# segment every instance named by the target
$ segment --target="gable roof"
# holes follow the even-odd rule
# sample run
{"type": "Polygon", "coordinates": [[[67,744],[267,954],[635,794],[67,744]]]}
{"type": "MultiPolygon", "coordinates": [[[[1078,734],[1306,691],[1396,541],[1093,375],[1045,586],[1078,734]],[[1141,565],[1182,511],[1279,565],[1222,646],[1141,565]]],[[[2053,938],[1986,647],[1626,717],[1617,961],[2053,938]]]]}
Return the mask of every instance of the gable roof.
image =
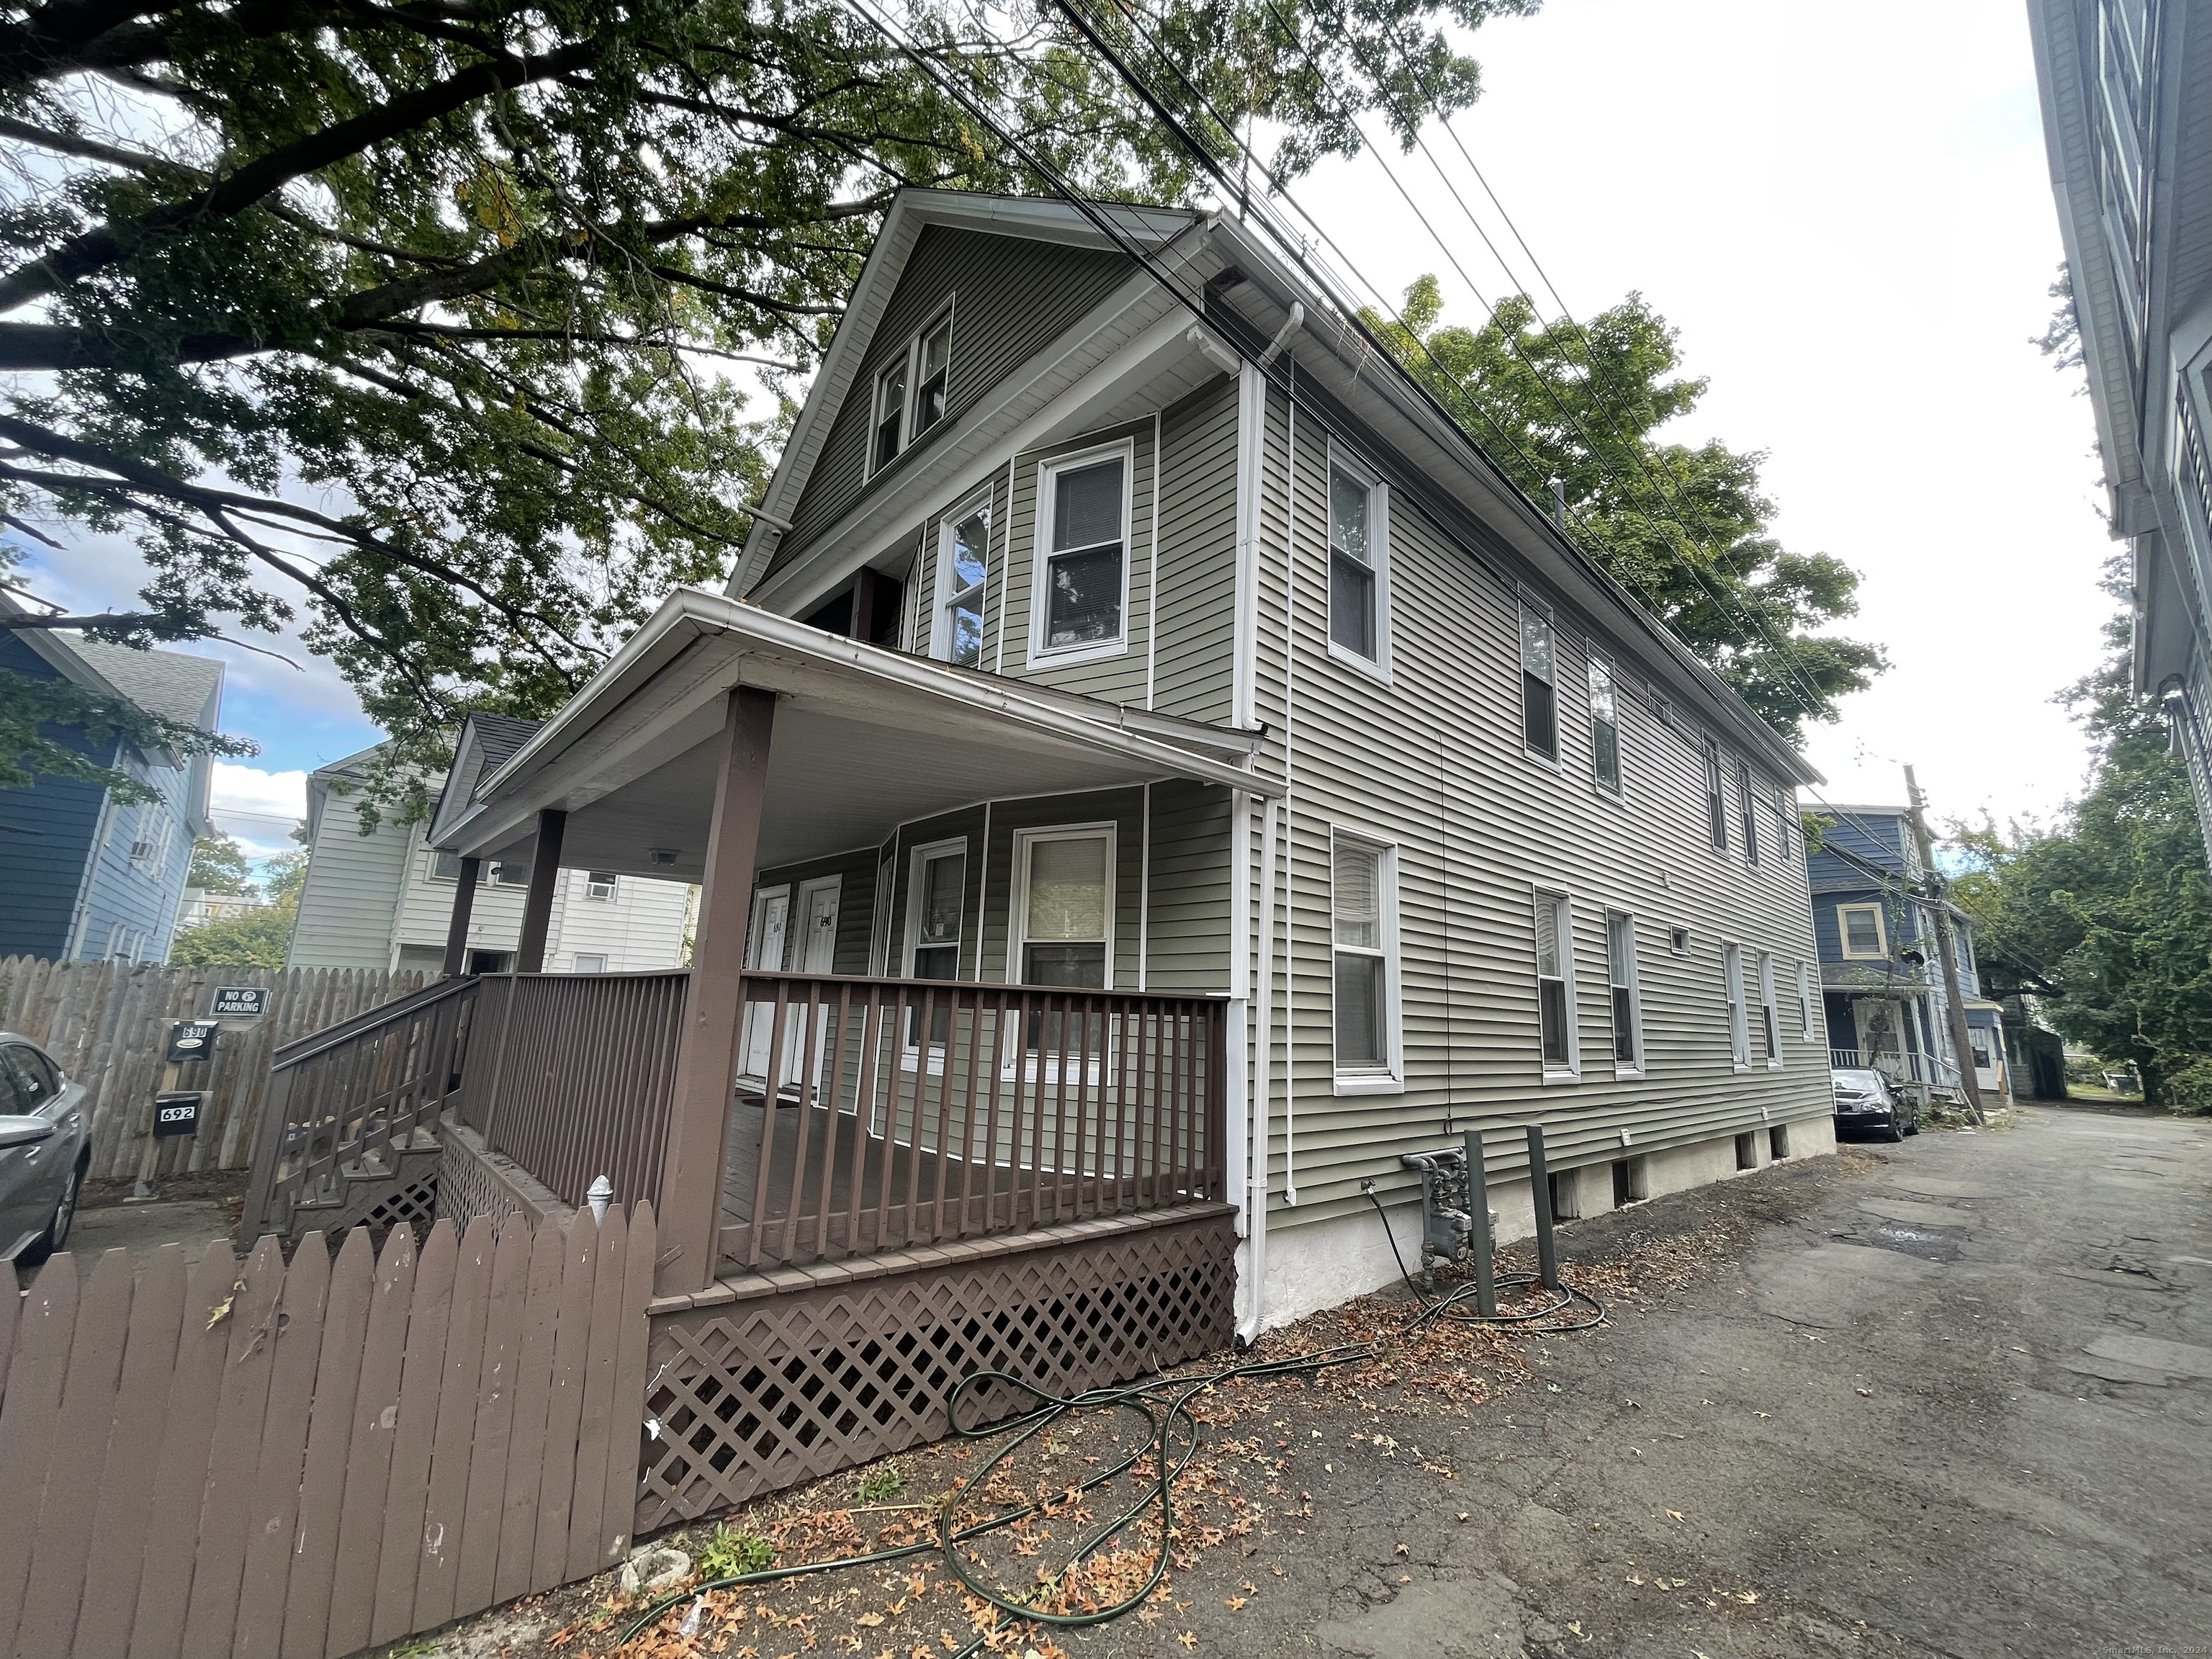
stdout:
{"type": "Polygon", "coordinates": [[[143,710],[180,723],[212,731],[215,723],[216,699],[224,678],[224,665],[220,660],[169,651],[137,649],[70,635],[66,644],[108,684],[143,710]]]}
{"type": "MultiPolygon", "coordinates": [[[[1656,693],[1791,784],[1819,783],[1821,776],[1728,684],[1531,501],[1402,366],[1283,258],[1272,243],[1229,214],[1097,204],[1133,242],[1174,264],[1183,291],[1202,296],[1199,312],[1133,265],[1131,276],[1151,283],[1154,305],[1204,325],[1193,334],[1226,336],[1249,362],[1267,352],[1271,380],[1314,404],[1464,550],[1506,582],[1527,587],[1632,653],[1656,693]],[[1286,328],[1295,307],[1304,327],[1286,328]]],[[[1117,246],[1083,214],[1065,202],[908,189],[896,198],[783,454],[727,592],[741,598],[761,581],[844,400],[923,225],[939,222],[1090,247],[1117,246]]],[[[1218,338],[1200,343],[1233,362],[1218,338]]]]}

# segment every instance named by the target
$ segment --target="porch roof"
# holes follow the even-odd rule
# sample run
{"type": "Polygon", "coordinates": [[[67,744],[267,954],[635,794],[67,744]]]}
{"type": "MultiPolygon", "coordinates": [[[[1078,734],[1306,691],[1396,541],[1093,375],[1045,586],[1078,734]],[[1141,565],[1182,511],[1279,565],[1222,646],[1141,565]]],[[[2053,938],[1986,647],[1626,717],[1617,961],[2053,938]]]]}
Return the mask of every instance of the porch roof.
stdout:
{"type": "Polygon", "coordinates": [[[528,846],[540,809],[568,811],[561,862],[569,866],[699,881],[712,813],[726,694],[740,684],[779,693],[757,860],[763,866],[878,843],[899,823],[992,798],[1093,789],[1179,778],[1277,796],[1282,786],[1243,768],[1259,736],[1113,704],[860,643],[717,594],[686,588],[673,593],[594,678],[511,757],[445,796],[429,830],[433,845],[465,856],[499,857],[528,846]]]}

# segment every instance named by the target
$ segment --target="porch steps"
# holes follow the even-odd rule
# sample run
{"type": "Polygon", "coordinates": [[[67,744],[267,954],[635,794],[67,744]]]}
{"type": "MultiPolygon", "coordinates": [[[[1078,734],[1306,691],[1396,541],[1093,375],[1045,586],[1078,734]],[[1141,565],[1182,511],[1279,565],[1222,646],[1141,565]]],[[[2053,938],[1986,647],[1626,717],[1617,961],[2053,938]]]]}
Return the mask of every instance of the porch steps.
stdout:
{"type": "Polygon", "coordinates": [[[355,1226],[384,1227],[404,1221],[428,1223],[435,1217],[438,1174],[445,1151],[441,1146],[419,1135],[416,1145],[390,1148],[374,1162],[364,1161],[340,1170],[337,1187],[323,1197],[302,1198],[294,1205],[291,1231],[295,1234],[315,1228],[332,1237],[355,1226]]]}

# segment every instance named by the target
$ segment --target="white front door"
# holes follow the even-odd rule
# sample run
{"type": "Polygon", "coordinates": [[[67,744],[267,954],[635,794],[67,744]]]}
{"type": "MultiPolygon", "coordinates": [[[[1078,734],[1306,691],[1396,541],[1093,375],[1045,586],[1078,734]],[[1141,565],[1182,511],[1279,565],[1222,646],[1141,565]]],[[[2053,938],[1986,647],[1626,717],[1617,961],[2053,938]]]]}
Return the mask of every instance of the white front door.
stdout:
{"type": "Polygon", "coordinates": [[[829,974],[834,969],[842,878],[834,876],[801,884],[799,890],[802,933],[798,960],[799,970],[811,974],[829,974]]]}
{"type": "MultiPolygon", "coordinates": [[[[789,887],[781,886],[758,891],[755,901],[746,956],[748,968],[772,971],[782,969],[785,960],[791,898],[789,887]]],[[[749,1002],[745,1011],[743,1075],[756,1077],[764,1075],[767,1066],[773,1019],[772,1010],[768,1005],[749,1002]]]]}

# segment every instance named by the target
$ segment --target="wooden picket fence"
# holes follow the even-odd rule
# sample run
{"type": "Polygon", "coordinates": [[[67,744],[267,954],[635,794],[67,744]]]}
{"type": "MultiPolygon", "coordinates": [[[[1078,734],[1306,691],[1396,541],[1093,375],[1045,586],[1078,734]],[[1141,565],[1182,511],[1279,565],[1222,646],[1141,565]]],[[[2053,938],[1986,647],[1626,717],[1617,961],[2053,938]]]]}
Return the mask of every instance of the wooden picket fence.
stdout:
{"type": "Polygon", "coordinates": [[[618,1206],[597,1226],[586,1210],[568,1224],[434,1226],[419,1255],[408,1229],[394,1228],[379,1257],[356,1228],[333,1259],[319,1233],[303,1239],[289,1267],[272,1237],[242,1261],[216,1244],[189,1274],[179,1246],[167,1246],[136,1269],[127,1252],[109,1250],[82,1285],[70,1257],[58,1254],[21,1297],[8,1271],[0,1285],[0,1655],[34,1659],[251,1659],[351,1654],[619,1564],[629,1549],[639,1469],[655,1223],[647,1203],[626,1221],[618,1206]]]}
{"type": "Polygon", "coordinates": [[[247,1168],[276,1048],[420,988],[422,975],[368,969],[157,967],[120,962],[60,962],[18,957],[0,960],[0,1029],[18,1032],[47,1049],[73,1080],[86,1084],[92,1101],[91,1177],[126,1178],[136,1176],[151,1127],[154,1095],[163,1085],[164,1048],[171,1021],[208,1016],[217,986],[261,986],[271,988],[270,1012],[258,1020],[225,1020],[210,1060],[182,1068],[178,1087],[206,1091],[198,1133],[161,1142],[156,1173],[247,1168]]]}

